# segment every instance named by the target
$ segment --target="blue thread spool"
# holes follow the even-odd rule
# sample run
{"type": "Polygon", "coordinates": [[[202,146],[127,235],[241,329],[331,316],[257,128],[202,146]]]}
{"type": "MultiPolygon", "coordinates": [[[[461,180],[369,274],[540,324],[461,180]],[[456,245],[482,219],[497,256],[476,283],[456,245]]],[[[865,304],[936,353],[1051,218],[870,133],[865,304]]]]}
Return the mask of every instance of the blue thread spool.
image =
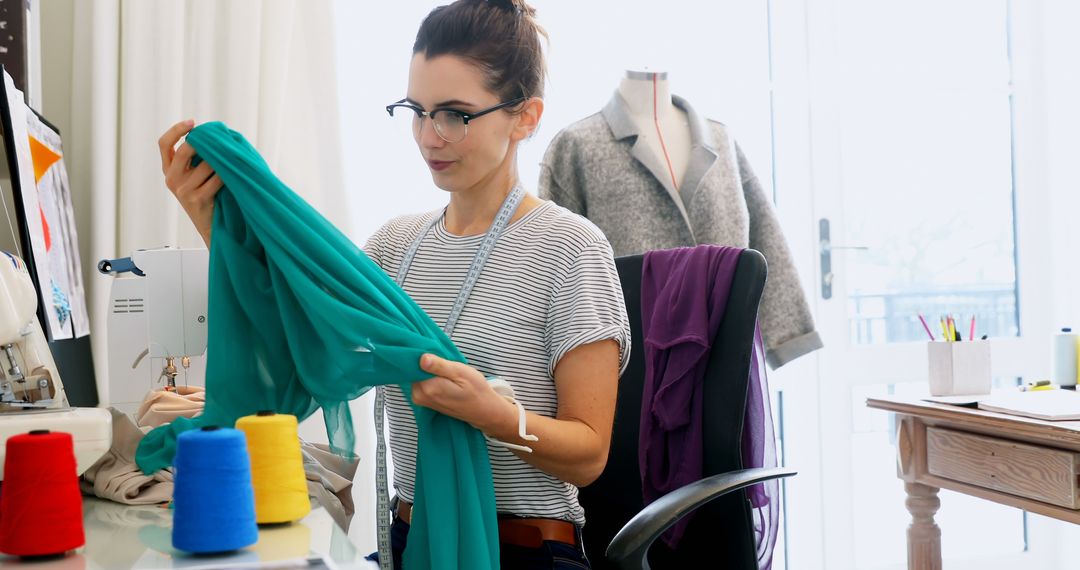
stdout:
{"type": "Polygon", "coordinates": [[[174,508],[172,542],[174,548],[193,553],[210,553],[231,551],[255,544],[258,539],[253,489],[245,436],[240,430],[209,427],[183,433],[178,437],[175,464],[174,508]]]}

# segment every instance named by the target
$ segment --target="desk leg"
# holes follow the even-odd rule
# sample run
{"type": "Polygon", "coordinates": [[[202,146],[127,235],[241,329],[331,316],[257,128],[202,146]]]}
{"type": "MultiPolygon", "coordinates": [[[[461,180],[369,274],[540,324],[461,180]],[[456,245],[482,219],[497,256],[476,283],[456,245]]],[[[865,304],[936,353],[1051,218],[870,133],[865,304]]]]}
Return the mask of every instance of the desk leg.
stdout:
{"type": "Polygon", "coordinates": [[[907,532],[908,556],[908,570],[942,570],[941,547],[941,530],[933,519],[940,506],[940,501],[937,495],[940,489],[916,483],[904,482],[907,495],[906,506],[913,518],[907,532]]]}

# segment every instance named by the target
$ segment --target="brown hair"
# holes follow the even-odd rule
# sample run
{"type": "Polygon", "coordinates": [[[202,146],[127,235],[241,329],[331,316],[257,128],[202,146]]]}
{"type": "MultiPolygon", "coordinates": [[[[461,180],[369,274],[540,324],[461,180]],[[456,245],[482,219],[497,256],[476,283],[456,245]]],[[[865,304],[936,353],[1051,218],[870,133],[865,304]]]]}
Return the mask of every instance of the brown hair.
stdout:
{"type": "Polygon", "coordinates": [[[536,11],[523,0],[457,0],[451,4],[438,7],[431,11],[420,26],[413,48],[414,54],[423,52],[428,59],[443,55],[453,55],[464,58],[480,68],[486,76],[486,87],[506,102],[521,97],[543,97],[546,66],[540,38],[547,39],[547,34],[535,19],[536,11]]]}

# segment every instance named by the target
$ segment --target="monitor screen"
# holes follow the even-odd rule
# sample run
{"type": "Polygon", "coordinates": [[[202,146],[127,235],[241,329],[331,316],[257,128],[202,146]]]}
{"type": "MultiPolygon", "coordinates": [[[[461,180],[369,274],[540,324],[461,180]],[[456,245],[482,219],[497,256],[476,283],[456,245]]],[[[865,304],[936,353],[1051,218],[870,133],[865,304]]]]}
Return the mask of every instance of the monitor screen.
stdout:
{"type": "Polygon", "coordinates": [[[4,84],[0,91],[0,119],[9,174],[12,208],[5,208],[4,214],[12,225],[17,253],[26,264],[39,296],[38,318],[47,337],[70,404],[74,406],[92,406],[98,403],[89,336],[90,327],[70,189],[59,130],[26,105],[22,92],[17,89],[7,71],[2,72],[4,84]]]}

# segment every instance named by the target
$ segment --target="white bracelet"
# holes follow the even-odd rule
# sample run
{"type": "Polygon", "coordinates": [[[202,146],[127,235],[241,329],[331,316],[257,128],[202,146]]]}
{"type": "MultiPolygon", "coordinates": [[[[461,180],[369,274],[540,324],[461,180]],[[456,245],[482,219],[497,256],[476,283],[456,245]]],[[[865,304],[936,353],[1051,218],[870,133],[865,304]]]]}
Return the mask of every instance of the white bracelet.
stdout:
{"type": "MultiPolygon", "coordinates": [[[[488,378],[489,383],[497,394],[501,395],[517,407],[519,420],[518,427],[518,435],[521,440],[537,442],[539,437],[526,433],[526,412],[524,408],[515,398],[512,386],[506,381],[499,377],[488,378]]],[[[532,453],[532,447],[504,442],[484,434],[485,438],[490,442],[509,449],[532,453]]]]}

